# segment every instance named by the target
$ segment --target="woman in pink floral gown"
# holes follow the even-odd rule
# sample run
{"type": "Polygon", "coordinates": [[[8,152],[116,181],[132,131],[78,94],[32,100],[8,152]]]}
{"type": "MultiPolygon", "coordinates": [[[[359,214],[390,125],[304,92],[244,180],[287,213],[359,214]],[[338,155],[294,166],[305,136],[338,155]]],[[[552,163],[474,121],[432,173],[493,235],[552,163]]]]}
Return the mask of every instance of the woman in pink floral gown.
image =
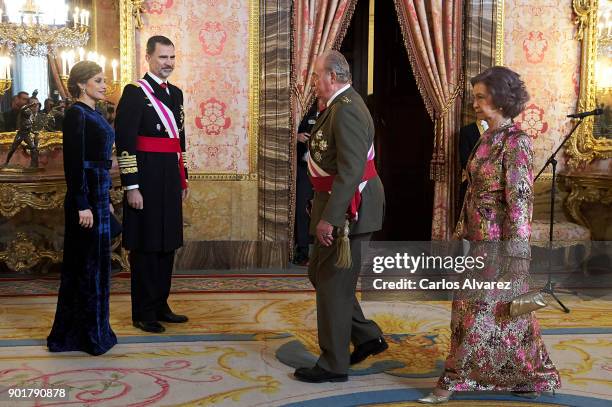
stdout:
{"type": "Polygon", "coordinates": [[[452,305],[451,330],[451,347],[444,371],[432,393],[418,402],[429,404],[439,404],[447,402],[454,391],[496,391],[513,392],[519,396],[535,398],[542,392],[554,391],[560,387],[559,373],[550,359],[542,339],[539,324],[533,312],[512,318],[508,313],[510,300],[529,290],[528,279],[530,255],[529,243],[533,201],[533,153],[530,137],[511,121],[520,114],[529,98],[524,85],[518,74],[504,67],[491,67],[472,79],[474,101],[473,106],[478,119],[487,121],[489,126],[472,151],[467,167],[469,184],[455,237],[470,240],[472,253],[486,250],[488,256],[484,270],[467,272],[465,278],[476,278],[480,281],[511,281],[511,290],[491,290],[479,292],[457,292],[452,305]]]}

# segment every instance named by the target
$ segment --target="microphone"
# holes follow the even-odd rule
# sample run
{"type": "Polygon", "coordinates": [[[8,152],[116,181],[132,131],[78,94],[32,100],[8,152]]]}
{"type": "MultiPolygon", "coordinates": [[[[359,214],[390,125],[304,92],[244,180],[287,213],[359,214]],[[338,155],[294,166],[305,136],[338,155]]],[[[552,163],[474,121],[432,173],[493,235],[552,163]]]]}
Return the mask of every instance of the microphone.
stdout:
{"type": "Polygon", "coordinates": [[[593,115],[599,115],[603,114],[603,109],[599,108],[597,108],[591,111],[578,113],[572,114],[567,115],[566,117],[571,118],[582,118],[593,115]]]}

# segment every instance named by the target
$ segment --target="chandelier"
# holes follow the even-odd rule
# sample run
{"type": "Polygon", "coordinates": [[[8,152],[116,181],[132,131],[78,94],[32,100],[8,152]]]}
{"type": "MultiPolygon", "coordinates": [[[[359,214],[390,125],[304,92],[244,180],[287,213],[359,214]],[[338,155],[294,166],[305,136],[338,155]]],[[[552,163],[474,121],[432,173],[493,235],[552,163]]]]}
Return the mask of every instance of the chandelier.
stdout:
{"type": "Polygon", "coordinates": [[[12,54],[17,52],[24,55],[37,56],[44,56],[48,54],[54,54],[58,48],[75,48],[84,46],[89,38],[89,21],[90,15],[89,11],[75,7],[72,14],[63,0],[44,0],[40,1],[34,0],[5,0],[6,11],[0,10],[0,48],[5,48],[12,54]]]}
{"type": "MultiPolygon", "coordinates": [[[[105,56],[96,52],[87,52],[84,48],[79,48],[75,51],[74,49],[61,52],[61,71],[59,76],[66,88],[69,75],[69,73],[76,62],[83,61],[92,61],[96,63],[101,67],[104,74],[107,75],[106,66],[106,62],[107,60],[105,56]]],[[[110,64],[112,71],[112,82],[109,77],[106,83],[107,86],[106,95],[113,95],[119,88],[118,72],[119,64],[116,59],[111,59],[110,64]]],[[[2,61],[0,58],[0,76],[1,74],[1,65],[2,61]]]]}

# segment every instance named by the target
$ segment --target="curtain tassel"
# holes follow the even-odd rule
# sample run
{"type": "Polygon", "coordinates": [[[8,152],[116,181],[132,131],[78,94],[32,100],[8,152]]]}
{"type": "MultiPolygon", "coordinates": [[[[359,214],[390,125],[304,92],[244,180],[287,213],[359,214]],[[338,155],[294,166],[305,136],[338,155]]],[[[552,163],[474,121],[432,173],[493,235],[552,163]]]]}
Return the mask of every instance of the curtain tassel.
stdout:
{"type": "Polygon", "coordinates": [[[446,141],[445,128],[445,119],[451,109],[454,105],[458,97],[462,94],[464,78],[462,73],[450,97],[442,109],[437,116],[435,120],[434,149],[430,166],[430,179],[436,182],[443,182],[446,178],[446,167],[447,165],[444,145],[446,141]]]}
{"type": "Polygon", "coordinates": [[[440,116],[435,121],[434,150],[430,164],[430,179],[436,182],[440,182],[444,181],[445,177],[446,161],[444,151],[441,147],[444,134],[444,117],[440,116]]]}

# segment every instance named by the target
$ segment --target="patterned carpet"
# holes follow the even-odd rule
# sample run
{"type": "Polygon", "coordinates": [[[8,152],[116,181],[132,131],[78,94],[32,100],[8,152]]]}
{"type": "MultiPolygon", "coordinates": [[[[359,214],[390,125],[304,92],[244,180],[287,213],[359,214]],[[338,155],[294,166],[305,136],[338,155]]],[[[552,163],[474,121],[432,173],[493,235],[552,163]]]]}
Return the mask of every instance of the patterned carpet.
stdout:
{"type": "MultiPolygon", "coordinates": [[[[172,308],[191,317],[188,324],[168,325],[164,335],[145,335],[131,326],[129,295],[113,294],[111,301],[111,322],[119,338],[119,344],[104,356],[92,357],[81,353],[51,354],[46,351],[44,340],[51,326],[56,299],[53,295],[0,296],[0,386],[32,387],[35,383],[60,385],[69,389],[69,400],[41,402],[9,401],[6,393],[0,393],[0,405],[159,406],[416,406],[414,400],[424,395],[435,382],[448,346],[450,307],[449,302],[364,302],[364,312],[380,324],[390,345],[389,350],[354,367],[347,383],[314,385],[297,382],[292,378],[292,365],[313,362],[317,354],[314,297],[313,292],[249,292],[259,287],[271,291],[270,287],[286,287],[274,280],[284,278],[296,286],[309,288],[304,277],[268,276],[249,281],[232,292],[178,292],[172,296],[172,308]]],[[[573,312],[567,315],[550,306],[538,313],[547,346],[562,375],[563,387],[559,393],[528,402],[506,394],[467,393],[456,396],[449,406],[610,406],[612,398],[612,356],[612,320],[609,302],[602,300],[584,301],[568,296],[566,302],[573,312]]],[[[211,278],[203,285],[236,288],[211,278]]],[[[7,289],[5,281],[2,288],[3,295],[19,288],[7,289]]]]}
{"type": "MultiPolygon", "coordinates": [[[[212,274],[197,275],[191,274],[181,274],[173,276],[172,290],[177,293],[222,292],[281,292],[312,291],[312,286],[303,274],[226,274],[222,275],[212,274]]],[[[0,296],[57,295],[60,281],[58,273],[44,276],[17,276],[0,278],[0,296]]],[[[113,275],[111,281],[111,292],[115,294],[130,294],[130,277],[129,273],[122,272],[113,275]]]]}

